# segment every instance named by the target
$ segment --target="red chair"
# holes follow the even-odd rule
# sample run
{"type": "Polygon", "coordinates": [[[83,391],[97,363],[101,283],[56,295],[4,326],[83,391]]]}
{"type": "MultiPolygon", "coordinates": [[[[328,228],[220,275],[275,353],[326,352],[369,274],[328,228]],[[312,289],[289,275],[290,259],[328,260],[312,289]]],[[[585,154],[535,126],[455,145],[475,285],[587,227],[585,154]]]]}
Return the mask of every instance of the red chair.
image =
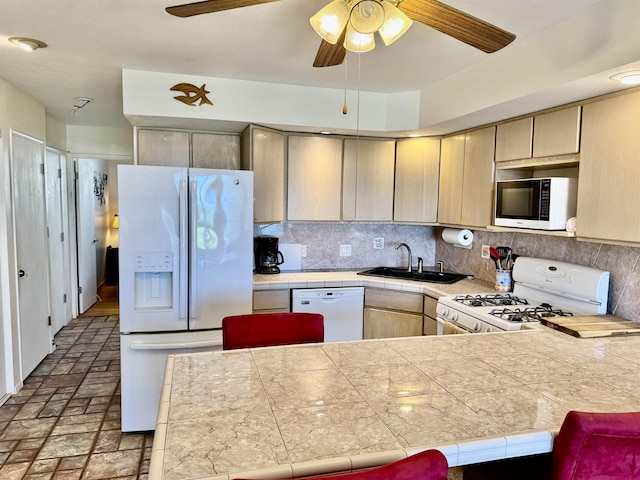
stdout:
{"type": "Polygon", "coordinates": [[[554,442],[552,457],[550,480],[625,480],[640,479],[640,412],[622,413],[591,413],[571,411],[567,415],[554,442]]]}
{"type": "Polygon", "coordinates": [[[624,413],[591,413],[570,411],[566,416],[554,441],[551,454],[517,458],[483,464],[469,466],[464,468],[464,480],[538,480],[542,479],[555,480],[640,480],[640,412],[624,413]]]}
{"type": "Polygon", "coordinates": [[[223,350],[296,344],[313,343],[320,343],[324,341],[324,319],[322,315],[316,313],[284,312],[282,313],[269,313],[240,315],[224,317],[222,322],[223,350]]]}
{"type": "Polygon", "coordinates": [[[322,480],[446,480],[448,473],[448,463],[445,456],[439,450],[426,450],[395,462],[385,465],[361,471],[317,477],[307,477],[295,479],[300,480],[315,478],[322,480]]]}

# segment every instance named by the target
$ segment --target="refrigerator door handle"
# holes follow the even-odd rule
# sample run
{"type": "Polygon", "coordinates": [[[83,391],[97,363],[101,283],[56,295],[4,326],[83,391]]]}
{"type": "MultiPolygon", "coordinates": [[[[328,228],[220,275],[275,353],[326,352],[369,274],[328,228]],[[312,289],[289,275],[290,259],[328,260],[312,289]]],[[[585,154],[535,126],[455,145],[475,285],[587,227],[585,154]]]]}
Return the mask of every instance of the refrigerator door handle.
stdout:
{"type": "Polygon", "coordinates": [[[179,317],[182,321],[187,318],[187,302],[188,280],[188,249],[187,245],[188,223],[187,183],[186,179],[181,179],[179,193],[179,284],[179,317]]]}
{"type": "Polygon", "coordinates": [[[220,340],[208,340],[206,341],[196,341],[156,343],[131,343],[129,347],[132,350],[170,350],[194,348],[222,347],[222,344],[220,340]]]}
{"type": "Polygon", "coordinates": [[[196,180],[190,181],[189,196],[189,222],[190,224],[189,237],[189,305],[190,319],[196,320],[198,316],[196,299],[197,297],[197,285],[196,281],[197,275],[197,204],[198,185],[196,180]]]}

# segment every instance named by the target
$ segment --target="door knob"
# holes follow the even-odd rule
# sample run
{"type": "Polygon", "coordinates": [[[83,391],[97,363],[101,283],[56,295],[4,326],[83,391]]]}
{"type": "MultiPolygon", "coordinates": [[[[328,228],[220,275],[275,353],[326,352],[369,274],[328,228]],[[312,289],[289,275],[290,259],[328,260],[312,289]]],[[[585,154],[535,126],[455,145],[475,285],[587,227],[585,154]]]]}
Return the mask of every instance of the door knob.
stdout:
{"type": "Polygon", "coordinates": [[[27,276],[26,275],[26,274],[24,270],[20,269],[18,272],[18,276],[21,277],[27,276]]]}

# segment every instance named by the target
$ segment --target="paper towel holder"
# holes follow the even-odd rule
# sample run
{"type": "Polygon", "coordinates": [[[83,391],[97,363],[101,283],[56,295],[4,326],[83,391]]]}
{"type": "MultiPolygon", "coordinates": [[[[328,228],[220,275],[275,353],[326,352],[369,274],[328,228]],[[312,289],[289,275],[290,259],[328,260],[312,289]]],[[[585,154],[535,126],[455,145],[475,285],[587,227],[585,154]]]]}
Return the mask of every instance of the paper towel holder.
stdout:
{"type": "Polygon", "coordinates": [[[473,232],[467,229],[463,229],[445,228],[442,233],[442,240],[456,247],[470,249],[472,248],[473,244],[474,237],[473,232]]]}

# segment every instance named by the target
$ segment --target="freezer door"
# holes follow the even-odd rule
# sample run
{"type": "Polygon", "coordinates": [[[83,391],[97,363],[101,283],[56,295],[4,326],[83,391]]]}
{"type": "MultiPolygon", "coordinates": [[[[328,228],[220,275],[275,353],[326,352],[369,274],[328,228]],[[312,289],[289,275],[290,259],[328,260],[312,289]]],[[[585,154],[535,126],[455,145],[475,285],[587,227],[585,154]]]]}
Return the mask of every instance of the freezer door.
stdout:
{"type": "Polygon", "coordinates": [[[187,280],[186,246],[187,224],[187,169],[180,168],[130,165],[118,165],[119,262],[119,299],[121,332],[181,331],[188,329],[187,280]]]}
{"type": "Polygon", "coordinates": [[[229,315],[245,314],[252,312],[253,256],[253,172],[228,170],[189,169],[190,210],[189,271],[190,294],[189,309],[189,326],[191,330],[215,328],[221,328],[222,318],[229,315]]]}
{"type": "Polygon", "coordinates": [[[121,335],[121,406],[122,432],[154,430],[156,426],[156,422],[165,369],[167,355],[222,350],[222,335],[220,330],[199,332],[186,332],[167,334],[151,334],[121,335]]]}

